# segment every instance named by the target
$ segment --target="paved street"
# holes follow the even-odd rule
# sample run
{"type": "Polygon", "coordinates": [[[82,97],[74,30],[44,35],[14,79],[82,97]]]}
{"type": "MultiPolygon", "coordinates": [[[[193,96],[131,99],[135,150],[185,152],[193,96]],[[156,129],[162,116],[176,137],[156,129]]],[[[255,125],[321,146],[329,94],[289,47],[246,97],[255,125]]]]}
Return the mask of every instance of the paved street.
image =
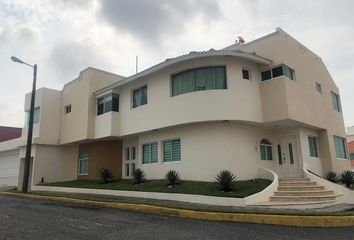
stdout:
{"type": "Polygon", "coordinates": [[[29,239],[33,240],[44,239],[106,239],[196,239],[250,239],[255,240],[260,239],[264,240],[291,239],[354,239],[354,228],[335,228],[331,229],[309,228],[300,228],[227,222],[219,222],[201,221],[134,212],[122,210],[103,208],[99,207],[48,201],[25,199],[0,195],[0,239],[29,239]]]}

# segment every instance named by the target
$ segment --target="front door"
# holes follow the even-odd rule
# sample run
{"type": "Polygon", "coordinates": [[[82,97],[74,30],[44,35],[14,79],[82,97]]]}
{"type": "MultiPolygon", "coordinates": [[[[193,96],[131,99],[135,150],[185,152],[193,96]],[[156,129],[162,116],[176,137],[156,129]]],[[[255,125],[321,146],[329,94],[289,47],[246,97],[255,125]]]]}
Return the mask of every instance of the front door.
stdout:
{"type": "Polygon", "coordinates": [[[279,142],[277,146],[277,152],[281,175],[283,177],[301,177],[301,172],[299,168],[299,162],[297,146],[296,136],[291,135],[293,136],[283,136],[279,138],[279,142]]]}

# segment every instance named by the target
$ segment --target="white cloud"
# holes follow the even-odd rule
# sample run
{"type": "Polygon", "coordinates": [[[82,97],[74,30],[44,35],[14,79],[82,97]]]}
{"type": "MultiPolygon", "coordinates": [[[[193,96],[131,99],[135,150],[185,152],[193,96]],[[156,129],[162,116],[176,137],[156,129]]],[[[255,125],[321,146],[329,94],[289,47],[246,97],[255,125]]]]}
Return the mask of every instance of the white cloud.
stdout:
{"type": "Polygon", "coordinates": [[[75,78],[84,67],[92,66],[127,76],[135,72],[135,56],[139,55],[139,69],[141,70],[166,59],[195,50],[219,49],[233,43],[237,35],[241,35],[248,41],[272,32],[277,27],[281,27],[309,48],[321,56],[341,91],[346,125],[354,125],[354,112],[351,107],[354,102],[354,83],[352,79],[354,72],[354,48],[352,39],[354,38],[354,20],[351,9],[354,9],[354,2],[349,0],[339,2],[327,0],[319,1],[312,0],[286,1],[274,0],[222,0],[218,1],[202,0],[169,1],[165,0],[137,1],[119,0],[60,0],[56,1],[34,0],[30,1],[16,0],[0,0],[0,60],[1,86],[0,105],[2,109],[0,116],[0,125],[13,125],[22,126],[24,93],[29,92],[31,87],[31,69],[9,62],[9,56],[15,55],[39,66],[38,87],[62,88],[63,84],[75,78]]]}

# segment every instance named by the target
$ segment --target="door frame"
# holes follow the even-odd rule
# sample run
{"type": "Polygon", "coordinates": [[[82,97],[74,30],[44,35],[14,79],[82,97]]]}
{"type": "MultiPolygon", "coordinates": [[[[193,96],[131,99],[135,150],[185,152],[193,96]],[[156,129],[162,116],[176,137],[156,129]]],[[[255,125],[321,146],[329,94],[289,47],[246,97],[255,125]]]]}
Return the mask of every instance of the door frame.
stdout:
{"type": "Polygon", "coordinates": [[[300,156],[299,147],[300,147],[298,139],[296,134],[287,134],[285,135],[280,135],[276,137],[277,141],[276,147],[275,150],[276,152],[278,169],[279,169],[278,173],[280,177],[302,177],[302,173],[300,160],[300,156]],[[290,148],[289,144],[291,144],[293,162],[295,163],[291,164],[290,162],[291,162],[290,158],[291,158],[290,148]],[[281,152],[281,163],[280,165],[279,156],[280,158],[279,153],[278,147],[280,144],[281,152]]]}

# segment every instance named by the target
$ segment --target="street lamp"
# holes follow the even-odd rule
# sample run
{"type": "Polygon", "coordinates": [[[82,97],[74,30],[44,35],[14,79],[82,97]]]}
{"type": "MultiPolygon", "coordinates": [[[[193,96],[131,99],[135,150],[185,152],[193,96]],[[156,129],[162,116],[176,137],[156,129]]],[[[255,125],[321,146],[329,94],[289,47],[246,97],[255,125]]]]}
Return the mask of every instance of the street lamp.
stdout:
{"type": "Polygon", "coordinates": [[[31,96],[30,114],[29,119],[28,127],[27,140],[26,151],[24,167],[23,180],[22,188],[22,192],[28,192],[29,179],[30,169],[30,163],[31,155],[32,141],[33,127],[34,107],[35,100],[36,82],[37,70],[37,66],[36,64],[32,65],[29,64],[16,57],[12,56],[11,59],[13,61],[22,64],[24,64],[33,68],[33,84],[31,96]]]}

